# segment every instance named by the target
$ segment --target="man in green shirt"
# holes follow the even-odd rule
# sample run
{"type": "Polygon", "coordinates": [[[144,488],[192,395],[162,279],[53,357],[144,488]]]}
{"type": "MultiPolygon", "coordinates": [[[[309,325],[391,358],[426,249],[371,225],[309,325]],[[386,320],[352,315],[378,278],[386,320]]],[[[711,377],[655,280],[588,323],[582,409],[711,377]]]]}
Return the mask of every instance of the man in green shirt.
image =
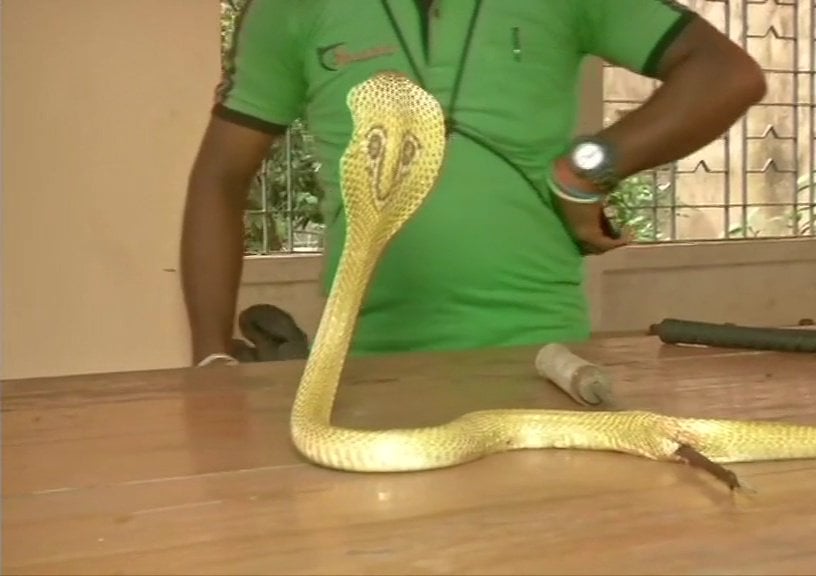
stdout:
{"type": "Polygon", "coordinates": [[[352,353],[370,353],[454,349],[567,342],[587,338],[590,329],[583,285],[583,256],[588,253],[599,254],[626,244],[601,225],[603,200],[621,178],[681,158],[715,139],[765,94],[764,77],[755,61],[697,14],[669,0],[359,0],[253,0],[242,13],[218,98],[190,178],[182,244],[183,283],[192,333],[194,363],[220,356],[229,350],[242,258],[242,209],[250,181],[272,143],[295,118],[304,117],[320,158],[327,240],[325,290],[330,285],[342,246],[344,223],[339,185],[339,161],[353,129],[345,98],[350,88],[381,70],[398,70],[408,75],[439,99],[448,120],[448,150],[439,184],[417,216],[409,222],[384,255],[362,309],[352,353]],[[648,102],[585,142],[574,141],[581,64],[591,54],[663,83],[648,102]]]}

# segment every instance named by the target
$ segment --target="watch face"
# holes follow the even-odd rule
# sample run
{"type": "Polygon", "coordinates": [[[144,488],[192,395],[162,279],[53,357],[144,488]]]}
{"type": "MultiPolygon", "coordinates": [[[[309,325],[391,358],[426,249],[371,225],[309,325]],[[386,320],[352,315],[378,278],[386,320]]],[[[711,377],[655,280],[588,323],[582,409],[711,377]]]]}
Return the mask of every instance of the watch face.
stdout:
{"type": "Polygon", "coordinates": [[[600,145],[593,143],[580,143],[575,149],[572,155],[574,164],[581,170],[595,170],[603,164],[605,159],[605,154],[603,149],[600,145]]]}

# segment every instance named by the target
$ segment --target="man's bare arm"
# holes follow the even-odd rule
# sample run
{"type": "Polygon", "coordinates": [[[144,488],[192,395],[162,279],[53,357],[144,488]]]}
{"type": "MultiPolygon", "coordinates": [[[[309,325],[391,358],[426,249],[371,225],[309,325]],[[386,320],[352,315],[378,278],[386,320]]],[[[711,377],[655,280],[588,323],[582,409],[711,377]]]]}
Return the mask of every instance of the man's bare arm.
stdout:
{"type": "Polygon", "coordinates": [[[210,354],[230,352],[237,294],[243,264],[243,211],[251,182],[274,140],[286,131],[284,127],[265,133],[231,123],[213,115],[206,130],[189,178],[181,243],[181,270],[183,291],[191,330],[193,364],[197,363],[210,354]]]}
{"type": "Polygon", "coordinates": [[[647,102],[601,132],[600,135],[612,142],[617,150],[619,174],[623,177],[682,158],[710,143],[722,134],[747,111],[750,106],[760,101],[766,93],[764,74],[754,59],[705,20],[698,17],[687,26],[665,53],[658,69],[658,77],[663,82],[647,102]]]}

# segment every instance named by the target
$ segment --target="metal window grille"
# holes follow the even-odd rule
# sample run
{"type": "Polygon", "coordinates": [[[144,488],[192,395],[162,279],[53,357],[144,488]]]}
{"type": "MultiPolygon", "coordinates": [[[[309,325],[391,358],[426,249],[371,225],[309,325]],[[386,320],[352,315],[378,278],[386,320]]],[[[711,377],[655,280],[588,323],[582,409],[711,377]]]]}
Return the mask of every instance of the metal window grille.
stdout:
{"type": "Polygon", "coordinates": [[[318,164],[312,152],[312,140],[302,123],[297,121],[287,132],[285,138],[273,147],[255,178],[249,193],[248,206],[245,212],[245,253],[255,255],[263,255],[277,253],[300,253],[321,252],[323,244],[323,226],[319,208],[322,194],[317,181],[318,164]]]}

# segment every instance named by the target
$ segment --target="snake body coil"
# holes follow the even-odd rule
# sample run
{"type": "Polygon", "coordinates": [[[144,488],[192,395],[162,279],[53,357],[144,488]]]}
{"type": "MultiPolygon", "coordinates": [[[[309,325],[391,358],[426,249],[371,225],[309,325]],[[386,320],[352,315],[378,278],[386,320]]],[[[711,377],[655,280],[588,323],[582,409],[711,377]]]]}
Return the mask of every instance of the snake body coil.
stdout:
{"type": "Polygon", "coordinates": [[[714,462],[727,462],[816,457],[816,428],[773,422],[747,422],[676,418],[642,411],[594,412],[552,410],[503,410],[471,412],[443,425],[422,428],[370,430],[337,427],[331,424],[331,413],[359,311],[370,278],[385,247],[422,204],[434,186],[442,165],[446,144],[443,112],[436,99],[403,75],[389,72],[378,74],[350,90],[347,102],[354,122],[352,138],[342,158],[342,191],[347,222],[345,245],[291,412],[290,430],[294,446],[312,463],[332,468],[360,472],[388,472],[433,469],[461,464],[500,451],[534,448],[561,448],[617,451],[657,460],[678,461],[678,449],[688,445],[714,462]]]}

